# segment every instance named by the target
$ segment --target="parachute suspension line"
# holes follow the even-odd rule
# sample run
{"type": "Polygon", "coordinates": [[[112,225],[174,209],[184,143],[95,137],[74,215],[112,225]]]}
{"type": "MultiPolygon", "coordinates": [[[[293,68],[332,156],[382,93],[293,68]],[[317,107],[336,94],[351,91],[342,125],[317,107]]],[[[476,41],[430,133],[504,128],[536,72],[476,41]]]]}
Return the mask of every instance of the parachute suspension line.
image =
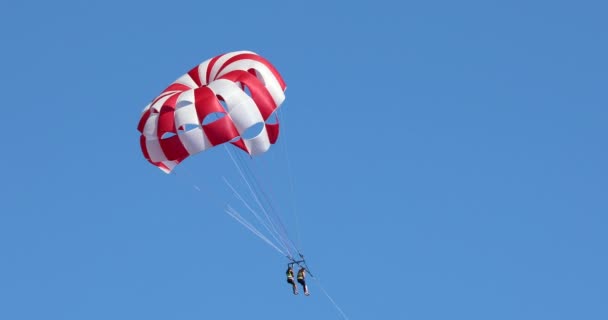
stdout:
{"type": "Polygon", "coordinates": [[[226,213],[240,223],[258,237],[281,254],[287,255],[273,243],[258,230],[241,216],[235,209],[228,205],[225,211],[226,213]]]}
{"type": "MultiPolygon", "coordinates": [[[[273,214],[272,219],[273,217],[274,222],[281,234],[284,241],[288,243],[291,247],[293,252],[299,252],[298,248],[293,242],[289,236],[286,228],[284,224],[278,211],[273,204],[274,202],[272,198],[268,193],[266,188],[263,187],[263,179],[256,173],[262,171],[259,169],[255,170],[251,169],[251,166],[256,166],[257,168],[257,163],[254,161],[245,161],[241,159],[244,164],[248,169],[251,179],[261,195],[261,199],[265,201],[266,205],[273,214]]],[[[273,185],[269,184],[269,189],[272,195],[272,186],[273,185]]]]}
{"type": "Polygon", "coordinates": [[[321,283],[320,279],[316,278],[311,275],[311,279],[312,278],[317,282],[319,287],[324,294],[333,305],[335,308],[339,313],[343,319],[347,320],[349,319],[347,316],[340,307],[333,299],[326,290],[321,283]]]}
{"type": "MultiPolygon", "coordinates": [[[[282,246],[285,251],[289,252],[288,248],[283,244],[281,240],[277,239],[275,232],[272,231],[271,228],[265,221],[247,202],[229,182],[224,176],[224,181],[233,192],[236,198],[241,201],[244,205],[253,215],[258,221],[268,232],[274,239],[276,241],[282,246]]],[[[242,216],[240,217],[245,220],[242,216]]],[[[232,209],[235,211],[237,210],[232,209]]]]}
{"type": "MultiPolygon", "coordinates": [[[[220,208],[224,206],[224,212],[234,219],[282,255],[287,256],[286,252],[288,248],[281,249],[241,215],[237,210],[228,205],[222,204],[222,205],[216,200],[221,198],[215,189],[209,188],[204,184],[200,185],[193,181],[197,179],[191,179],[195,175],[183,166],[179,168],[183,174],[179,174],[173,170],[170,174],[176,177],[178,181],[191,185],[193,189],[201,193],[205,192],[214,195],[211,198],[215,199],[214,204],[220,208]]],[[[243,202],[247,207],[256,217],[261,224],[274,236],[274,234],[270,231],[265,223],[263,218],[259,217],[247,203],[243,197],[239,194],[233,186],[228,183],[227,179],[223,177],[224,181],[232,190],[237,198],[243,202]]],[[[275,241],[280,242],[276,237],[275,236],[275,241]]]]}
{"type": "MultiPolygon", "coordinates": [[[[286,256],[293,257],[289,249],[288,241],[277,231],[277,223],[270,216],[266,207],[262,204],[258,195],[260,187],[257,185],[254,186],[257,187],[258,191],[254,190],[254,187],[250,181],[253,180],[247,178],[242,166],[237,162],[235,155],[230,152],[229,148],[225,146],[225,150],[226,150],[230,158],[237,169],[239,174],[247,186],[252,197],[257,205],[261,210],[270,226],[271,227],[269,231],[273,236],[276,235],[275,239],[283,245],[287,252],[286,256]]],[[[247,167],[250,170],[246,172],[251,174],[251,169],[247,167]]]]}
{"type": "Polygon", "coordinates": [[[256,202],[258,206],[264,214],[266,218],[272,229],[273,234],[277,236],[280,240],[275,237],[276,240],[282,243],[283,247],[287,250],[289,257],[291,254],[287,241],[285,239],[277,229],[277,224],[268,213],[268,211],[273,208],[267,205],[265,206],[263,205],[258,195],[262,193],[260,190],[260,186],[251,181],[255,181],[252,177],[251,172],[251,168],[247,166],[245,162],[240,159],[235,155],[229,152],[229,154],[235,165],[239,171],[243,180],[247,185],[249,189],[252,196],[256,202]],[[238,159],[241,164],[236,163],[238,159]],[[243,167],[247,169],[248,170],[244,170],[243,167]],[[248,178],[244,175],[247,174],[248,178]]]}
{"type": "MultiPolygon", "coordinates": [[[[295,193],[295,185],[287,146],[288,146],[287,140],[288,138],[287,130],[283,128],[283,133],[281,136],[283,137],[284,143],[280,143],[280,149],[285,157],[287,168],[287,174],[290,186],[290,200],[292,208],[292,212],[294,217],[295,222],[296,240],[297,248],[301,248],[302,243],[300,234],[299,221],[295,193]]],[[[277,115],[280,119],[281,122],[287,122],[287,117],[280,107],[277,111],[277,115]]],[[[298,254],[302,255],[299,250],[297,250],[298,254]]],[[[284,128],[289,126],[284,125],[284,128]]]]}
{"type": "Polygon", "coordinates": [[[249,178],[257,192],[256,193],[259,197],[260,201],[265,209],[271,213],[268,217],[275,229],[285,246],[290,248],[288,258],[292,258],[297,250],[288,235],[286,229],[278,211],[274,208],[272,199],[267,194],[255,172],[249,164],[253,161],[245,161],[244,156],[240,160],[243,165],[247,168],[246,172],[249,174],[249,178]]]}
{"type": "MultiPolygon", "coordinates": [[[[268,226],[268,225],[263,218],[259,216],[259,215],[240,194],[224,176],[223,178],[225,183],[233,192],[236,198],[241,201],[244,205],[254,216],[263,227],[271,234],[273,234],[273,231],[271,230],[271,226],[268,226]]],[[[278,241],[280,240],[276,239],[274,239],[278,241]]]]}
{"type": "MultiPolygon", "coordinates": [[[[280,232],[284,241],[289,243],[291,245],[292,251],[300,253],[297,247],[292,241],[288,235],[286,228],[277,209],[274,207],[272,198],[268,194],[263,187],[262,179],[256,174],[256,170],[252,170],[248,164],[253,162],[249,161],[243,161],[248,170],[251,174],[250,177],[257,189],[259,194],[261,195],[261,199],[266,203],[266,205],[273,214],[274,225],[276,225],[280,232]]],[[[254,167],[256,165],[254,161],[253,163],[254,167]]]]}

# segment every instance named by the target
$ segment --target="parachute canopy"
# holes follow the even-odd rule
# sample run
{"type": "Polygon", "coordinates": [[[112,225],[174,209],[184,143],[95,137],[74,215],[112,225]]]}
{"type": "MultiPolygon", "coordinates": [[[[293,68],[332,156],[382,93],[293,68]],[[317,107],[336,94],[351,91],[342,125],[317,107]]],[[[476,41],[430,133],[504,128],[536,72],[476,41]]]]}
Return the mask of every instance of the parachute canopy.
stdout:
{"type": "Polygon", "coordinates": [[[143,155],[151,163],[167,173],[187,157],[228,142],[236,146],[251,155],[259,154],[268,150],[277,140],[279,132],[278,118],[275,113],[285,99],[284,93],[286,86],[280,74],[267,60],[253,52],[247,51],[237,51],[223,54],[207,60],[195,67],[172,83],[147,105],[143,111],[138,127],[141,133],[140,142],[143,155]],[[259,132],[252,137],[244,134],[253,128],[259,128],[259,132]]]}

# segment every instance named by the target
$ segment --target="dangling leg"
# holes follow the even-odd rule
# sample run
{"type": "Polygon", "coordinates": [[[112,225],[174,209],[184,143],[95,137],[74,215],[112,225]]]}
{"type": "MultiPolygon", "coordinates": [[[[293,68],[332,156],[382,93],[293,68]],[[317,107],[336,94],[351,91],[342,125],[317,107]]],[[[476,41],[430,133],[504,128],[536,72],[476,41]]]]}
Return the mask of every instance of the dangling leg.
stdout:
{"type": "Polygon", "coordinates": [[[309,294],[307,286],[304,280],[302,279],[298,279],[298,283],[300,283],[304,291],[304,294],[308,296],[309,294]]]}
{"type": "Polygon", "coordinates": [[[293,280],[292,279],[288,279],[287,282],[292,285],[293,294],[296,295],[298,294],[297,287],[297,286],[293,280]]]}

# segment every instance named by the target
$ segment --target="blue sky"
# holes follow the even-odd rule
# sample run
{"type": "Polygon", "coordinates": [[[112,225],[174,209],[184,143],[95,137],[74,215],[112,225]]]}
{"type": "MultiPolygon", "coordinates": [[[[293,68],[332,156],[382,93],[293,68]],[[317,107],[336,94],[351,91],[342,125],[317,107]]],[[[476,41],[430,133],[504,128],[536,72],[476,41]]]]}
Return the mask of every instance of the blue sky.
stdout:
{"type": "Polygon", "coordinates": [[[0,78],[4,107],[0,217],[0,319],[341,319],[340,313],[323,293],[323,287],[350,319],[607,319],[608,221],[607,75],[606,4],[601,1],[361,1],[357,2],[219,1],[103,1],[17,1],[0,4],[0,37],[3,43],[0,78]],[[232,50],[252,50],[269,59],[283,75],[288,87],[283,105],[285,134],[267,155],[273,165],[285,165],[274,152],[286,148],[291,170],[266,175],[287,226],[321,284],[310,279],[311,297],[292,296],[283,276],[286,260],[222,212],[224,204],[232,199],[220,176],[235,174],[225,153],[212,151],[185,162],[175,175],[166,175],[146,162],[141,155],[136,127],[142,108],[173,80],[207,58],[232,50]]]}

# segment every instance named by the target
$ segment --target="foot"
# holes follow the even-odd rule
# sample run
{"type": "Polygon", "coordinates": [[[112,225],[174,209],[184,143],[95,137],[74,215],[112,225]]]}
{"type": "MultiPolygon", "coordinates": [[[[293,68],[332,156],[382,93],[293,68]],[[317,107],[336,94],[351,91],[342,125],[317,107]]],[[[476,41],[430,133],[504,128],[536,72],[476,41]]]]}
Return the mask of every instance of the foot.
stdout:
{"type": "Polygon", "coordinates": [[[303,293],[307,296],[309,296],[309,292],[307,292],[303,293]]]}

